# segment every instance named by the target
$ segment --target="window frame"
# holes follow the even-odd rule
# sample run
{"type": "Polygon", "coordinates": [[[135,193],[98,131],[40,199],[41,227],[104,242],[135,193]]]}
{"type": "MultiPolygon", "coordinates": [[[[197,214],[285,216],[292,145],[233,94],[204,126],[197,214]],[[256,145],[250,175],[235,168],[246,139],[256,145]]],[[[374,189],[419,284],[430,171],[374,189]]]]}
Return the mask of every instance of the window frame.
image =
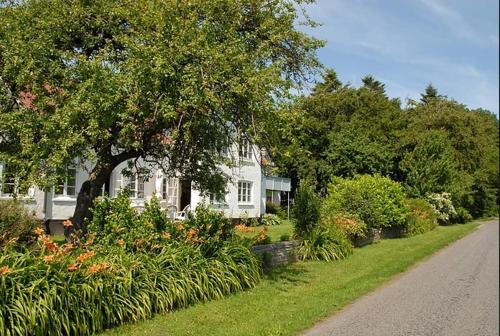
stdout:
{"type": "Polygon", "coordinates": [[[238,156],[240,160],[247,161],[252,161],[253,159],[253,152],[251,142],[245,137],[241,137],[238,142],[238,156]]]}
{"type": "Polygon", "coordinates": [[[144,178],[140,176],[136,173],[131,176],[126,176],[121,173],[122,188],[128,190],[130,198],[140,200],[145,199],[145,183],[144,178]]]}
{"type": "Polygon", "coordinates": [[[167,177],[163,177],[161,187],[161,193],[162,199],[166,202],[168,206],[172,205],[177,207],[178,206],[179,196],[179,182],[178,178],[173,177],[169,178],[167,177]]]}
{"type": "Polygon", "coordinates": [[[238,204],[253,204],[253,181],[241,180],[238,183],[237,194],[238,204]]]}
{"type": "Polygon", "coordinates": [[[71,167],[71,166],[66,169],[66,176],[62,179],[61,183],[63,184],[59,183],[54,187],[54,194],[55,198],[64,198],[62,197],[76,198],[77,196],[77,182],[78,176],[76,167],[71,167]],[[69,171],[74,171],[74,175],[72,175],[72,179],[74,184],[70,185],[69,182],[69,178],[70,176],[69,171]],[[72,193],[68,193],[69,188],[70,188],[74,189],[72,193]],[[60,189],[63,192],[59,192],[60,189]]]}
{"type": "Polygon", "coordinates": [[[3,162],[0,165],[0,198],[11,198],[15,195],[24,197],[28,196],[28,188],[24,192],[20,190],[20,183],[19,176],[16,174],[15,165],[10,165],[3,162]],[[11,173],[12,175],[9,182],[4,182],[4,175],[7,170],[6,167],[14,167],[11,173]],[[12,188],[11,192],[4,192],[4,186],[8,184],[12,188]]]}

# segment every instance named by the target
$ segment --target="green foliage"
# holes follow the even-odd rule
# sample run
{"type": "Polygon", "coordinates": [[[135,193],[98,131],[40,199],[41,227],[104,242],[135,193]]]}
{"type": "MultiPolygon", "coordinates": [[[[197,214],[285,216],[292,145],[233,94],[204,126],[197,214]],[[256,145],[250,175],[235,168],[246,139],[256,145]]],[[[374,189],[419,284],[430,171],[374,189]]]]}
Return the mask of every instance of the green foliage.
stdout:
{"type": "Polygon", "coordinates": [[[187,233],[187,238],[199,245],[204,254],[209,256],[215,253],[223,246],[224,242],[233,239],[234,229],[230,219],[225,217],[222,211],[214,211],[206,204],[199,204],[196,208],[194,212],[189,213],[187,219],[181,224],[187,233]]]}
{"type": "Polygon", "coordinates": [[[279,225],[281,224],[281,218],[274,214],[269,214],[265,213],[261,218],[261,224],[264,225],[270,226],[279,225]]]}
{"type": "Polygon", "coordinates": [[[27,245],[34,241],[34,237],[33,231],[41,222],[31,213],[30,213],[20,201],[14,200],[2,200],[0,203],[0,249],[10,242],[12,244],[16,243],[24,245],[27,245]]]}
{"type": "Polygon", "coordinates": [[[161,208],[159,199],[154,195],[149,201],[145,203],[145,210],[141,213],[140,218],[144,225],[148,227],[152,227],[158,232],[162,232],[166,230],[172,224],[165,210],[161,208]]]}
{"type": "Polygon", "coordinates": [[[152,243],[159,238],[159,229],[166,225],[159,222],[163,219],[156,207],[160,204],[153,200],[150,204],[146,205],[145,211],[140,215],[131,206],[127,191],[121,191],[116,198],[111,198],[106,196],[96,199],[92,210],[93,216],[92,220],[88,226],[88,230],[94,234],[96,241],[105,246],[110,246],[115,245],[118,240],[123,240],[127,249],[135,250],[142,247],[142,242],[146,237],[155,239],[147,240],[152,243]]]}
{"type": "Polygon", "coordinates": [[[280,207],[274,203],[270,201],[266,201],[266,213],[269,214],[273,214],[277,215],[280,207]]]}
{"type": "Polygon", "coordinates": [[[452,218],[457,217],[457,213],[453,203],[451,199],[451,195],[448,193],[444,193],[436,194],[438,193],[434,193],[427,195],[426,200],[429,202],[436,212],[438,221],[442,224],[447,224],[451,222],[452,218]]]}
{"type": "Polygon", "coordinates": [[[299,188],[296,195],[293,210],[294,223],[295,235],[301,237],[313,231],[319,224],[320,215],[321,199],[310,185],[303,183],[299,188]]]}
{"type": "MultiPolygon", "coordinates": [[[[95,163],[86,187],[81,189],[85,197],[78,199],[74,220],[77,225],[89,216],[88,210],[113,168],[125,160],[146,157],[171,172],[176,172],[193,181],[195,188],[217,192],[224,190],[227,177],[221,169],[221,164],[230,164],[228,157],[219,154],[237,139],[229,124],[259,142],[273,118],[277,100],[288,99],[290,87],[300,87],[319,66],[315,51],[324,43],[297,29],[298,7],[285,0],[259,0],[250,2],[233,0],[158,1],[152,2],[148,0],[44,1],[2,1],[0,13],[0,131],[2,138],[0,161],[19,163],[21,175],[41,186],[54,185],[66,166],[75,160],[83,162],[90,160],[95,163]]],[[[152,165],[143,165],[142,172],[147,173],[152,165]]],[[[305,26],[315,25],[309,19],[305,26]]],[[[300,5],[309,1],[297,0],[300,5]]]]}
{"type": "MultiPolygon", "coordinates": [[[[409,144],[414,143],[414,139],[422,139],[431,138],[438,133],[443,144],[434,144],[437,152],[440,146],[443,150],[443,158],[431,157],[428,164],[434,172],[434,176],[443,176],[435,167],[448,161],[443,167],[446,172],[452,165],[454,172],[455,178],[446,178],[441,186],[434,184],[437,190],[429,192],[449,192],[455,206],[464,208],[475,217],[496,212],[498,201],[499,179],[499,122],[497,116],[487,111],[481,110],[471,110],[453,100],[438,96],[424,103],[412,105],[405,113],[407,126],[403,133],[403,143],[409,144]],[[449,162],[451,158],[454,162],[449,162]]],[[[442,183],[437,178],[436,183],[442,183]]],[[[415,180],[409,184],[415,185],[415,180]]]]}
{"type": "Polygon", "coordinates": [[[455,158],[455,152],[445,132],[441,131],[429,131],[416,138],[413,150],[407,152],[404,156],[400,164],[400,168],[404,176],[404,184],[408,194],[413,197],[423,197],[430,193],[448,192],[452,190],[458,176],[455,158]]]}
{"type": "Polygon", "coordinates": [[[432,205],[428,202],[422,199],[408,199],[407,202],[410,209],[405,226],[405,236],[412,236],[424,233],[433,230],[437,225],[437,214],[432,205]]]}
{"type": "Polygon", "coordinates": [[[301,240],[296,252],[299,259],[302,260],[317,260],[332,261],[346,258],[346,257],[352,253],[353,247],[347,235],[339,229],[333,226],[327,228],[322,226],[319,226],[308,232],[306,234],[301,240]]]}
{"type": "Polygon", "coordinates": [[[404,224],[407,215],[409,211],[405,201],[405,195],[400,185],[386,177],[363,175],[358,175],[351,179],[335,178],[329,187],[329,193],[323,204],[322,211],[325,215],[350,213],[355,216],[365,224],[367,228],[380,228],[398,226],[404,224]]]}
{"type": "Polygon", "coordinates": [[[280,241],[290,241],[291,237],[289,234],[282,234],[280,237],[280,241]]]}
{"type": "Polygon", "coordinates": [[[4,272],[0,277],[0,335],[91,335],[111,326],[150,318],[156,313],[164,313],[199,302],[222,298],[231,293],[252,287],[260,280],[260,265],[254,255],[245,247],[229,244],[220,249],[212,258],[206,258],[198,247],[190,245],[166,246],[156,254],[128,253],[97,253],[81,263],[77,263],[73,272],[67,269],[75,259],[75,255],[56,256],[50,263],[45,262],[40,251],[29,251],[22,253],[11,251],[0,255],[0,265],[4,272]]]}
{"type": "Polygon", "coordinates": [[[468,222],[472,221],[473,218],[469,212],[465,209],[461,207],[457,207],[459,208],[456,208],[456,214],[451,218],[452,222],[457,223],[463,224],[468,222]]]}
{"type": "Polygon", "coordinates": [[[335,227],[343,232],[353,241],[353,240],[366,237],[367,231],[367,226],[357,215],[353,215],[341,213],[325,213],[328,209],[327,207],[323,207],[322,211],[322,215],[321,222],[325,227],[335,227]]]}

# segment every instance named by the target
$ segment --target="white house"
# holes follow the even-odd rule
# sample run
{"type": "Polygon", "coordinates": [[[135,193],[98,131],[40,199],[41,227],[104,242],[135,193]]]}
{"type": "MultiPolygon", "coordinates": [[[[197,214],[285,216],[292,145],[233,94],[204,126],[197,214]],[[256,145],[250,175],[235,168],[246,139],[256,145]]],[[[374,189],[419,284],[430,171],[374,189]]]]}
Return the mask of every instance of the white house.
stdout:
{"type": "MultiPolygon", "coordinates": [[[[117,195],[120,189],[129,188],[132,205],[140,210],[148,199],[155,195],[160,199],[160,203],[172,216],[188,206],[193,209],[202,202],[208,202],[213,208],[223,211],[228,218],[258,217],[265,213],[266,200],[281,203],[281,194],[290,192],[290,180],[286,178],[270,177],[264,175],[261,163],[261,154],[257,147],[251,145],[247,142],[243,142],[236,147],[233,154],[239,163],[236,168],[222,167],[223,171],[230,176],[232,181],[227,185],[227,192],[223,200],[207,199],[201,196],[200,191],[193,189],[190,182],[185,180],[181,176],[177,178],[165,178],[161,169],[153,170],[153,177],[147,180],[136,177],[128,177],[121,173],[127,165],[126,161],[116,167],[112,173],[109,181],[103,189],[112,197],[117,195]]],[[[57,222],[64,220],[72,216],[75,208],[77,195],[83,183],[88,177],[88,169],[83,165],[68,168],[67,178],[50,191],[45,191],[33,186],[20,197],[28,208],[32,209],[40,219],[57,222]]],[[[0,200],[12,198],[17,186],[15,171],[0,162],[0,200]]]]}

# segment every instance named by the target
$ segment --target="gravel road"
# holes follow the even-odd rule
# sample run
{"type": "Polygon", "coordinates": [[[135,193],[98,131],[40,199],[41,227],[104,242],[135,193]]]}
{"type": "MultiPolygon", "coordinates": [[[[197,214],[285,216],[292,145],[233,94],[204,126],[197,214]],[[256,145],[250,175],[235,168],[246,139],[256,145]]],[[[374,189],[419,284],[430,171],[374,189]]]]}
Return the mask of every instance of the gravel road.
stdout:
{"type": "Polygon", "coordinates": [[[335,315],[325,320],[303,334],[309,336],[315,335],[368,336],[412,335],[453,336],[492,336],[499,335],[499,226],[498,219],[486,222],[475,232],[458,241],[373,293],[362,298],[335,315]]]}

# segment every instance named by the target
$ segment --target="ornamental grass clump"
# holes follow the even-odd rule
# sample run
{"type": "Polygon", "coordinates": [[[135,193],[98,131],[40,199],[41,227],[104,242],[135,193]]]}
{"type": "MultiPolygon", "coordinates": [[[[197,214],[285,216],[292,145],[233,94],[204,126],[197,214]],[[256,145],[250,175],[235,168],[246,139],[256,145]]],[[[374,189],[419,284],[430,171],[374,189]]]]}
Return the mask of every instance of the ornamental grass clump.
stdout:
{"type": "Polygon", "coordinates": [[[332,261],[346,258],[348,256],[353,252],[353,246],[346,234],[336,227],[328,227],[320,226],[309,232],[302,238],[296,251],[298,259],[303,260],[315,260],[332,261]]]}
{"type": "Polygon", "coordinates": [[[36,245],[24,250],[14,249],[9,245],[4,248],[0,256],[0,335],[90,335],[119,324],[151,318],[153,314],[166,312],[196,303],[219,298],[254,286],[258,283],[261,273],[260,263],[247,247],[239,243],[220,223],[214,224],[217,228],[209,226],[208,219],[219,217],[215,214],[181,224],[168,221],[164,223],[153,201],[140,216],[129,210],[130,205],[122,196],[117,199],[101,199],[94,209],[95,219],[88,227],[94,229],[100,228],[101,232],[90,231],[86,236],[71,235],[69,242],[58,246],[41,228],[35,229],[36,245]],[[209,242],[209,238],[219,242],[211,244],[209,254],[201,242],[209,242]]]}

